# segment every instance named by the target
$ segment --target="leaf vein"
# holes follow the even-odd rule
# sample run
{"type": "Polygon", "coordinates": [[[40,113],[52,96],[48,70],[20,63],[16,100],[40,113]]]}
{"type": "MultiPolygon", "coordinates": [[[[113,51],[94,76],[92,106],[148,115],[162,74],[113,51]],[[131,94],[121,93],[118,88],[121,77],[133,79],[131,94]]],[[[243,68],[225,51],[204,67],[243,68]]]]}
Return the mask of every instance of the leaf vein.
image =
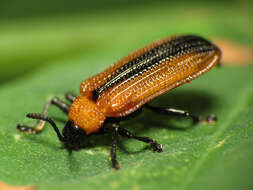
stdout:
{"type": "Polygon", "coordinates": [[[246,87],[239,99],[237,104],[230,115],[229,116],[226,121],[220,129],[216,131],[212,138],[213,140],[209,145],[206,152],[203,155],[198,161],[191,171],[189,173],[186,178],[186,179],[182,184],[180,188],[177,188],[182,190],[187,188],[188,185],[193,181],[194,177],[207,159],[208,157],[215,149],[216,142],[217,140],[230,125],[240,113],[242,111],[246,104],[250,96],[250,89],[247,85],[246,87]]]}

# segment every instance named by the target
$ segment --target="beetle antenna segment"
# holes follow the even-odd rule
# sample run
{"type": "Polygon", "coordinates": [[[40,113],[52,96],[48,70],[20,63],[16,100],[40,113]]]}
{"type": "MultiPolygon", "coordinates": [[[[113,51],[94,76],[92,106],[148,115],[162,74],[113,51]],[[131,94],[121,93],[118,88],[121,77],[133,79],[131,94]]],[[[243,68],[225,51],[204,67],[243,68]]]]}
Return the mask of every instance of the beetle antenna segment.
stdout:
{"type": "Polygon", "coordinates": [[[54,129],[60,141],[64,142],[65,140],[63,136],[61,134],[58,128],[55,123],[51,118],[47,117],[42,114],[36,113],[30,113],[26,115],[28,118],[41,120],[49,122],[54,129]]]}

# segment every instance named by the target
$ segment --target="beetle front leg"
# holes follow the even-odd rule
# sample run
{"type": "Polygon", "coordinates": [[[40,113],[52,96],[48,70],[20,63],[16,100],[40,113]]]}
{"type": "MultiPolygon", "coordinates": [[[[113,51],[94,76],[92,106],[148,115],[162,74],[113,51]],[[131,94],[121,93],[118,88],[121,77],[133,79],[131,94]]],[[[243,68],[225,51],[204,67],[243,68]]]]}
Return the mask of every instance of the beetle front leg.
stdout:
{"type": "MultiPolygon", "coordinates": [[[[64,113],[68,114],[69,110],[69,105],[68,105],[58,98],[56,97],[55,97],[48,101],[42,113],[43,116],[47,117],[49,108],[52,105],[54,105],[61,109],[64,113]]],[[[18,124],[16,128],[22,132],[34,133],[38,133],[42,131],[44,127],[45,123],[45,120],[39,120],[35,126],[36,127],[30,127],[26,125],[22,124],[18,124]]]]}

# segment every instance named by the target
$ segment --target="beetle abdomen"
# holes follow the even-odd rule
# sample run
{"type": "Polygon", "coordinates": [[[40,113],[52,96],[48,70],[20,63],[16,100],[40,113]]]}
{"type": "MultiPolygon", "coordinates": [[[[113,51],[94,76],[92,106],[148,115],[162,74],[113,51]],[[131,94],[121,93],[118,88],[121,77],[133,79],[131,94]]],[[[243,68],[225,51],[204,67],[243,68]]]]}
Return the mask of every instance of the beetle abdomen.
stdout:
{"type": "Polygon", "coordinates": [[[121,117],[131,113],[139,108],[148,101],[155,97],[164,93],[167,91],[190,81],[206,72],[212,68],[219,62],[221,53],[217,47],[201,37],[193,36],[181,36],[162,41],[163,42],[138,56],[115,69],[112,75],[101,86],[94,90],[93,94],[97,100],[97,103],[105,109],[107,116],[116,117],[121,117]]]}

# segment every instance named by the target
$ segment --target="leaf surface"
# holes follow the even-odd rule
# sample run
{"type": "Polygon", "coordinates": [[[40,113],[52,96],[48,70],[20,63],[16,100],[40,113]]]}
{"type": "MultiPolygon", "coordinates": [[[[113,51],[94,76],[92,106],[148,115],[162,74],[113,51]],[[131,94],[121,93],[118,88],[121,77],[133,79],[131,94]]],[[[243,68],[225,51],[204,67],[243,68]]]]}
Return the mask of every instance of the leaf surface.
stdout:
{"type": "MultiPolygon", "coordinates": [[[[253,140],[253,121],[251,116],[253,112],[252,84],[253,80],[253,67],[235,68],[224,67],[214,69],[209,73],[187,85],[178,88],[154,100],[151,104],[166,106],[188,110],[194,113],[206,116],[212,113],[218,114],[219,122],[213,126],[198,125],[192,126],[189,120],[178,120],[152,113],[146,110],[138,117],[122,123],[122,125],[138,135],[152,137],[164,145],[164,153],[154,153],[143,143],[120,138],[118,153],[118,159],[121,163],[122,169],[116,172],[110,169],[109,154],[111,139],[110,135],[92,137],[90,140],[93,147],[69,154],[58,141],[53,130],[49,126],[40,135],[28,135],[19,133],[15,128],[18,121],[33,125],[34,121],[24,118],[25,114],[31,112],[40,112],[46,100],[55,95],[63,98],[64,92],[71,91],[77,93],[80,81],[104,68],[113,61],[107,57],[96,58],[96,54],[66,61],[60,67],[56,65],[48,67],[21,80],[12,83],[0,89],[0,99],[4,100],[0,108],[1,116],[0,124],[1,164],[0,179],[12,184],[35,184],[41,189],[54,189],[58,188],[65,189],[88,189],[101,188],[124,189],[137,188],[152,189],[156,188],[165,189],[202,189],[208,184],[209,189],[222,186],[226,189],[235,189],[242,186],[246,189],[252,185],[251,179],[253,168],[251,163],[253,156],[252,146],[253,140]]],[[[63,127],[66,116],[53,107],[49,113],[57,122],[58,126],[63,127]]]]}
{"type": "MultiPolygon", "coordinates": [[[[103,12],[96,15],[90,13],[63,17],[24,20],[8,23],[0,22],[0,80],[1,84],[0,89],[0,181],[17,186],[35,185],[39,190],[70,189],[76,190],[85,189],[127,189],[165,189],[185,190],[220,189],[252,189],[253,163],[253,118],[253,66],[237,67],[229,67],[225,66],[215,69],[189,84],[182,86],[152,101],[151,104],[187,110],[199,115],[205,116],[215,113],[219,119],[217,125],[193,125],[189,119],[179,119],[157,114],[146,110],[138,117],[121,123],[121,126],[127,128],[137,135],[151,137],[163,144],[164,153],[153,153],[146,144],[132,140],[120,138],[117,153],[122,168],[116,172],[110,169],[109,155],[111,140],[111,135],[97,136],[89,138],[91,146],[71,154],[60,143],[51,127],[48,124],[42,134],[36,135],[21,134],[16,128],[17,123],[22,123],[34,125],[34,121],[25,118],[26,114],[32,112],[41,112],[46,101],[55,95],[63,99],[65,93],[70,91],[78,94],[80,82],[88,77],[101,71],[129,52],[159,38],[175,34],[198,34],[205,37],[216,36],[221,36],[248,44],[253,43],[251,19],[248,12],[241,6],[221,4],[205,7],[195,5],[175,6],[168,4],[155,5],[141,9],[137,8],[132,10],[107,13],[103,12]],[[232,19],[226,15],[234,15],[232,19]],[[40,68],[43,63],[48,65],[40,68]]],[[[51,107],[49,114],[56,122],[61,130],[68,118],[56,108],[51,107]]]]}

